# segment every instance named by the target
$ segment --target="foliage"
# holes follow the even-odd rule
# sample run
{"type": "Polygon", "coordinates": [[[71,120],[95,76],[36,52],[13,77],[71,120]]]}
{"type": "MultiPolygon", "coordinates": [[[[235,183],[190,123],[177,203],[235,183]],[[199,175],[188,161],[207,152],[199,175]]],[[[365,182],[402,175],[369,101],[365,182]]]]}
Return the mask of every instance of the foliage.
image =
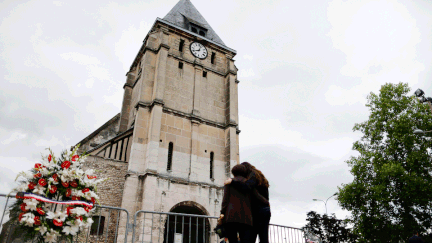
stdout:
{"type": "Polygon", "coordinates": [[[346,220],[337,219],[335,215],[328,216],[327,214],[321,215],[313,211],[307,212],[307,220],[308,222],[304,228],[302,229],[318,237],[325,242],[355,242],[356,237],[347,226],[348,221],[346,220]]]}
{"type": "Polygon", "coordinates": [[[359,242],[406,242],[416,228],[422,234],[432,227],[432,178],[431,139],[413,133],[414,129],[432,130],[432,115],[427,104],[421,104],[413,95],[409,96],[410,89],[407,84],[401,83],[397,84],[386,84],[381,87],[379,94],[369,93],[367,105],[370,111],[369,119],[354,126],[353,130],[364,133],[360,140],[354,143],[353,149],[359,152],[358,156],[350,158],[347,162],[351,169],[351,173],[354,177],[353,182],[340,186],[337,199],[342,208],[351,211],[354,233],[359,236],[359,242]]]}

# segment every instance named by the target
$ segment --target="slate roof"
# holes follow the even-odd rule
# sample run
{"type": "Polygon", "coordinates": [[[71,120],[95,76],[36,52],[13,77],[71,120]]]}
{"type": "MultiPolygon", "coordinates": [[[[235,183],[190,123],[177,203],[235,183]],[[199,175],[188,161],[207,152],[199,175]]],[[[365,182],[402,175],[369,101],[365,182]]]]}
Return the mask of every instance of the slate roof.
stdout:
{"type": "Polygon", "coordinates": [[[190,0],[180,0],[163,19],[164,20],[177,26],[184,30],[188,30],[187,22],[191,22],[195,24],[199,25],[207,29],[206,38],[224,46],[226,46],[224,43],[207,22],[204,18],[194,6],[190,0]]]}

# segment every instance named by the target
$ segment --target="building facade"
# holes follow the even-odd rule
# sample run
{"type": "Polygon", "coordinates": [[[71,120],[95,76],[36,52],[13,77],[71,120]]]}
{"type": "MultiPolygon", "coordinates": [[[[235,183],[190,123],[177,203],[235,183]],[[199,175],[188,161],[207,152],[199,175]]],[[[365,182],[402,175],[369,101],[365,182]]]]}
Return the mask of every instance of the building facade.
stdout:
{"type": "MultiPolygon", "coordinates": [[[[207,22],[189,0],[180,0],[168,14],[162,19],[157,18],[145,39],[126,76],[123,101],[121,112],[105,124],[80,142],[82,151],[86,151],[90,154],[88,167],[94,168],[100,171],[101,176],[110,178],[106,183],[98,188],[100,204],[127,209],[132,215],[139,210],[200,214],[210,216],[219,216],[223,192],[223,183],[230,175],[231,168],[239,163],[238,90],[237,70],[233,59],[237,52],[226,46],[207,22]]],[[[120,243],[121,231],[118,238],[120,243]]]]}

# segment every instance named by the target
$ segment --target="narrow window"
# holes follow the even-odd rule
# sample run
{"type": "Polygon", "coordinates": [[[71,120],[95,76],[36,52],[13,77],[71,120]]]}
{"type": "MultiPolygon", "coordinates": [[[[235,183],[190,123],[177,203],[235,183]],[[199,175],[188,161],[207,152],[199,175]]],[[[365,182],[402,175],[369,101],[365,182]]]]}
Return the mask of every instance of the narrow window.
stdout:
{"type": "Polygon", "coordinates": [[[181,62],[179,62],[178,68],[181,69],[183,69],[183,63],[181,62]]]}
{"type": "Polygon", "coordinates": [[[194,33],[197,33],[198,32],[196,28],[195,27],[191,27],[191,31],[194,33]]]}
{"type": "Polygon", "coordinates": [[[212,52],[211,59],[211,64],[215,64],[215,52],[212,52]]]}
{"type": "Polygon", "coordinates": [[[207,77],[207,72],[205,71],[203,71],[203,77],[207,77]]]}
{"type": "Polygon", "coordinates": [[[213,175],[214,177],[213,172],[213,168],[214,156],[214,152],[211,152],[210,155],[210,178],[212,179],[214,178],[213,175]]]}
{"type": "Polygon", "coordinates": [[[205,32],[201,30],[199,31],[199,35],[206,37],[205,36],[205,32]]]}
{"type": "Polygon", "coordinates": [[[90,235],[103,235],[103,231],[104,227],[105,217],[103,216],[93,216],[92,219],[94,223],[91,226],[90,235]]]}
{"type": "Polygon", "coordinates": [[[180,42],[179,47],[179,51],[182,52],[183,52],[184,40],[181,39],[180,42]]]}
{"type": "Polygon", "coordinates": [[[170,142],[169,145],[168,151],[168,155],[167,170],[170,171],[171,171],[172,167],[172,163],[173,147],[173,142],[170,142]]]}

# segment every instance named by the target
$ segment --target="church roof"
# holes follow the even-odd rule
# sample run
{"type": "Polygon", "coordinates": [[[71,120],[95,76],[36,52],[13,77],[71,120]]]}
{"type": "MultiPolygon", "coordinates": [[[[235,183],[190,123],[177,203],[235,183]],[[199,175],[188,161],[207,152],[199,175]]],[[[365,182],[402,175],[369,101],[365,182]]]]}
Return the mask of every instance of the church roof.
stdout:
{"type": "Polygon", "coordinates": [[[164,20],[177,26],[184,30],[188,30],[187,23],[190,22],[199,26],[206,28],[207,30],[206,38],[224,46],[226,46],[224,43],[207,22],[204,18],[194,6],[190,0],[180,0],[163,19],[164,20]]]}

